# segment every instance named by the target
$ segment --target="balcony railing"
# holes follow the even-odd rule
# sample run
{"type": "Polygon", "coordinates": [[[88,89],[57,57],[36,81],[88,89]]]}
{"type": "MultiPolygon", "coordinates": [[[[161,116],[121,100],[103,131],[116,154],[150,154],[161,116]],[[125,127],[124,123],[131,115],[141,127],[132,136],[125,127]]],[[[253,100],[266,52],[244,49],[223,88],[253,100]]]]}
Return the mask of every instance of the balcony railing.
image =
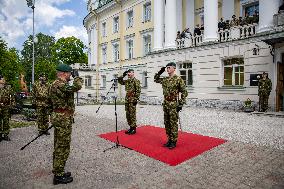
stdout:
{"type": "Polygon", "coordinates": [[[94,64],[91,65],[85,64],[76,63],[71,65],[72,69],[80,70],[84,71],[88,71],[95,70],[96,69],[96,65],[94,64]]]}
{"type": "MultiPolygon", "coordinates": [[[[257,27],[259,25],[255,24],[250,24],[248,25],[231,27],[228,31],[228,29],[224,30],[220,30],[218,33],[218,42],[224,42],[252,37],[256,35],[257,27]]],[[[191,35],[184,38],[178,39],[176,40],[176,44],[178,49],[180,48],[193,47],[202,45],[204,38],[204,34],[200,34],[202,35],[191,35]]]]}

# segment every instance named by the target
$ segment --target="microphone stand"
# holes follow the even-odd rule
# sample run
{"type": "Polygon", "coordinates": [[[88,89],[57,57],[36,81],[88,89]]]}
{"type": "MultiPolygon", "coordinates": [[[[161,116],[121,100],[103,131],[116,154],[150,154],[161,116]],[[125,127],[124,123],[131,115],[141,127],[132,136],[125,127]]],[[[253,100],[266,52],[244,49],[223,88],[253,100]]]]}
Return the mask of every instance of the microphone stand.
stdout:
{"type": "Polygon", "coordinates": [[[132,150],[131,148],[124,146],[119,143],[118,129],[117,112],[117,105],[116,101],[117,103],[116,88],[115,90],[116,86],[117,78],[113,79],[112,78],[113,83],[106,95],[106,96],[96,111],[97,114],[104,101],[107,96],[113,87],[114,91],[114,95],[115,94],[114,98],[115,106],[115,129],[116,133],[117,137],[116,135],[116,140],[115,145],[111,147],[104,150],[103,152],[105,152],[109,150],[115,148],[119,148],[117,147],[121,146],[125,148],[129,148],[128,149],[132,150]]]}

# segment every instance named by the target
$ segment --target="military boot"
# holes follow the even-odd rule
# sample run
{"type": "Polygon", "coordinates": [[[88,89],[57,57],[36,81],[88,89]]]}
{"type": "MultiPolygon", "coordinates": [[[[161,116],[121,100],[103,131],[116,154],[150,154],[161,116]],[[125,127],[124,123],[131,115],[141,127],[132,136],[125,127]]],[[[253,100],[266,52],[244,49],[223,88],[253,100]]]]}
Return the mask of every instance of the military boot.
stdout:
{"type": "Polygon", "coordinates": [[[65,175],[61,176],[54,176],[53,183],[55,185],[60,184],[64,184],[71,183],[73,181],[73,177],[69,176],[71,177],[68,177],[65,175]]]}
{"type": "Polygon", "coordinates": [[[71,172],[66,172],[66,174],[65,172],[63,176],[67,177],[71,177],[71,172]]]}
{"type": "Polygon", "coordinates": [[[168,147],[171,142],[172,141],[168,140],[167,143],[163,144],[164,147],[168,147]]]}
{"type": "Polygon", "coordinates": [[[172,149],[176,147],[176,142],[172,142],[172,140],[169,145],[167,147],[170,149],[172,149]]]}
{"type": "Polygon", "coordinates": [[[1,138],[6,141],[11,141],[11,140],[8,135],[5,135],[1,138]]]}
{"type": "Polygon", "coordinates": [[[130,127],[130,129],[129,130],[125,132],[125,134],[132,135],[136,133],[136,128],[134,127],[130,127]]]}

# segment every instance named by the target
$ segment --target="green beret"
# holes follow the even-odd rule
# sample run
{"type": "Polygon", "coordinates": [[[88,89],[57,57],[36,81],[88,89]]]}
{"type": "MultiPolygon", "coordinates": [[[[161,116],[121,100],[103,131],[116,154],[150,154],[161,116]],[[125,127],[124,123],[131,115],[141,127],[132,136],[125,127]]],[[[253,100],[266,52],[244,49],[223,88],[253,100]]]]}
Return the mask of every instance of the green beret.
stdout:
{"type": "Polygon", "coordinates": [[[134,70],[133,69],[129,69],[128,72],[132,72],[130,71],[134,72],[134,70]]]}
{"type": "Polygon", "coordinates": [[[167,64],[166,67],[171,66],[175,67],[176,69],[176,63],[172,62],[171,62],[167,64]]]}
{"type": "Polygon", "coordinates": [[[58,64],[56,68],[57,71],[66,72],[71,72],[72,71],[72,67],[66,64],[58,64]]]}

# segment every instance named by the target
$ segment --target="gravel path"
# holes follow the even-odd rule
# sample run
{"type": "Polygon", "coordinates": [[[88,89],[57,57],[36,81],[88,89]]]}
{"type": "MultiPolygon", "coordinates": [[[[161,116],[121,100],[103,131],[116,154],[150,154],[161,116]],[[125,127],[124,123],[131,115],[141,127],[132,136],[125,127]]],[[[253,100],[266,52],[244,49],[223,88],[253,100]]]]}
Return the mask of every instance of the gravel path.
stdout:
{"type": "MultiPolygon", "coordinates": [[[[283,118],[253,115],[244,113],[209,109],[184,108],[181,114],[182,130],[190,132],[227,139],[230,141],[176,166],[170,166],[132,150],[121,147],[110,150],[104,153],[103,150],[113,146],[114,144],[97,136],[97,135],[115,130],[115,124],[114,107],[110,105],[103,105],[97,115],[95,112],[99,106],[76,106],[75,122],[73,126],[71,149],[71,153],[66,165],[66,170],[71,171],[74,178],[73,182],[67,185],[52,186],[52,180],[53,176],[51,172],[52,166],[53,135],[42,137],[22,151],[18,150],[37,135],[37,130],[34,125],[26,128],[12,129],[10,136],[13,140],[9,142],[4,141],[0,143],[0,189],[28,189],[55,188],[88,189],[117,188],[122,189],[131,188],[135,189],[164,188],[176,188],[197,189],[204,188],[229,189],[236,188],[245,189],[252,188],[256,189],[279,188],[284,188],[284,171],[283,118]]],[[[163,121],[162,106],[139,105],[137,115],[138,125],[153,125],[163,127],[163,121]]],[[[117,106],[118,130],[128,128],[125,118],[124,106],[117,106]]]]}

